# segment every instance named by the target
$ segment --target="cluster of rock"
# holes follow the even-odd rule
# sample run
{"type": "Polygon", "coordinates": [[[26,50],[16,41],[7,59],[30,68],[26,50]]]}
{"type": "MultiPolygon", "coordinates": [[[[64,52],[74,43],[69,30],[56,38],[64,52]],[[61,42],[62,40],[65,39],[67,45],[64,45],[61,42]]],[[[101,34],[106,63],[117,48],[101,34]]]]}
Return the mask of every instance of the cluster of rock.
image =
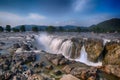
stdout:
{"type": "Polygon", "coordinates": [[[18,78],[22,78],[22,80],[24,80],[24,75],[22,74],[26,69],[27,71],[27,67],[25,67],[25,64],[32,62],[34,62],[36,58],[35,54],[33,53],[20,53],[22,54],[17,55],[19,54],[9,55],[1,55],[0,58],[0,76],[1,80],[8,80],[13,79],[14,80],[18,80],[18,78]]]}
{"type": "Polygon", "coordinates": [[[102,66],[103,71],[107,72],[107,73],[116,75],[116,76],[120,77],[120,72],[119,74],[120,68],[120,43],[118,42],[108,42],[110,43],[106,43],[104,50],[104,55],[105,53],[103,61],[103,68],[102,66]]]}
{"type": "Polygon", "coordinates": [[[98,69],[94,67],[89,67],[89,69],[87,65],[85,68],[85,66],[84,64],[81,64],[81,65],[84,65],[84,68],[83,66],[82,67],[79,65],[77,65],[81,63],[78,63],[74,61],[66,60],[68,59],[64,58],[65,57],[59,54],[58,55],[54,54],[46,54],[46,58],[53,64],[56,66],[62,66],[62,68],[61,68],[63,72],[63,73],[68,74],[64,76],[59,80],[72,80],[73,79],[78,80],[82,79],[83,80],[96,80],[98,76],[97,73],[98,69]]]}
{"type": "MultiPolygon", "coordinates": [[[[82,46],[80,46],[84,44],[85,48],[86,51],[88,55],[87,56],[89,61],[96,62],[100,60],[101,60],[103,64],[101,68],[103,69],[100,69],[110,74],[116,75],[116,76],[120,77],[119,70],[120,72],[120,42],[118,41],[111,40],[110,42],[106,42],[106,44],[104,44],[104,41],[100,39],[92,39],[90,38],[82,40],[83,39],[79,39],[79,42],[78,40],[73,38],[72,40],[74,43],[72,50],[73,51],[75,50],[73,49],[76,48],[76,43],[79,44],[79,47],[77,46],[80,50],[82,46]]],[[[74,56],[77,54],[74,54],[74,52],[72,54],[72,56],[74,56]]]]}

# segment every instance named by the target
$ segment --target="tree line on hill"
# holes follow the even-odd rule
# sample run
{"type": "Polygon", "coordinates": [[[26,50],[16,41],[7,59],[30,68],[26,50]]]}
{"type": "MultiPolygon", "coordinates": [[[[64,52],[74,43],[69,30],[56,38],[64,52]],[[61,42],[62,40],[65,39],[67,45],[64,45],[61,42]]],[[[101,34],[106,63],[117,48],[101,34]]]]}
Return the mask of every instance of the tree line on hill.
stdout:
{"type": "MultiPolygon", "coordinates": [[[[9,25],[5,25],[7,26],[5,28],[1,26],[0,27],[0,32],[23,32],[27,31],[25,25],[21,25],[19,29],[14,27],[13,28],[9,25]]],[[[32,29],[32,31],[36,32],[39,31],[37,27],[33,26],[32,29]]]]}
{"type": "MultiPolygon", "coordinates": [[[[37,26],[33,26],[31,29],[31,31],[36,32],[40,31],[53,32],[81,32],[81,28],[79,27],[74,28],[76,29],[65,29],[62,27],[57,27],[57,28],[54,26],[48,26],[44,29],[46,30],[39,29],[37,26]]],[[[9,25],[5,25],[7,26],[5,28],[1,26],[0,27],[0,32],[23,32],[28,31],[25,26],[26,25],[22,25],[18,28],[14,27],[13,28],[9,25]]]]}
{"type": "Polygon", "coordinates": [[[114,19],[107,20],[95,25],[93,25],[89,27],[85,27],[71,26],[69,26],[71,25],[62,27],[48,26],[43,26],[45,27],[39,26],[31,25],[31,29],[30,26],[22,25],[21,26],[12,28],[10,25],[6,25],[6,27],[5,28],[1,26],[0,27],[0,32],[4,32],[4,31],[9,32],[13,31],[11,32],[23,32],[28,31],[28,28],[30,28],[30,31],[38,32],[39,31],[54,32],[89,32],[104,33],[108,32],[111,33],[116,32],[120,32],[120,19],[118,18],[112,18],[114,19]]]}

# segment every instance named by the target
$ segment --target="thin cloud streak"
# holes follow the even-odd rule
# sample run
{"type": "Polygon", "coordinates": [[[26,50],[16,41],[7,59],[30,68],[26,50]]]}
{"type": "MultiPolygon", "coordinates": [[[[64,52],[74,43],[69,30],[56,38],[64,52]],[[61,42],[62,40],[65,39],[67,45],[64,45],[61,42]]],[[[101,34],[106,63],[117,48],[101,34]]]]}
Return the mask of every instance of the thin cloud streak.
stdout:
{"type": "Polygon", "coordinates": [[[0,20],[1,18],[0,23],[3,27],[4,26],[8,24],[12,26],[14,26],[26,24],[42,24],[42,20],[45,20],[46,18],[47,17],[34,13],[30,13],[26,16],[23,16],[12,13],[4,12],[0,12],[0,20]]]}

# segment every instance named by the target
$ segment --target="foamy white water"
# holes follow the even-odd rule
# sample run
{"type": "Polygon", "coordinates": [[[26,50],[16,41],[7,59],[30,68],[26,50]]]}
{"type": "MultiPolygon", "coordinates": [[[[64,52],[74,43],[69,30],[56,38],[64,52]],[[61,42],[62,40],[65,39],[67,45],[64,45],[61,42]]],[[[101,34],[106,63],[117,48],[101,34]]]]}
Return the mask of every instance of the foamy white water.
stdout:
{"type": "Polygon", "coordinates": [[[107,44],[105,43],[112,41],[108,39],[103,39],[103,45],[107,44]]]}
{"type": "Polygon", "coordinates": [[[81,49],[81,56],[77,59],[74,60],[77,61],[78,61],[86,64],[90,66],[102,66],[102,62],[100,62],[94,63],[88,60],[87,57],[87,52],[85,50],[84,44],[81,49]]]}
{"type": "MultiPolygon", "coordinates": [[[[36,36],[36,38],[39,44],[40,44],[41,50],[44,50],[54,54],[61,54],[67,58],[71,60],[70,56],[71,56],[72,49],[73,43],[70,39],[67,39],[67,40],[63,38],[52,36],[51,36],[47,34],[41,34],[38,36],[36,36]]],[[[102,62],[95,63],[88,60],[87,57],[87,52],[85,50],[84,44],[81,50],[80,55],[80,57],[79,55],[77,59],[72,59],[73,60],[81,62],[86,64],[90,66],[102,66],[102,62]]],[[[76,53],[77,51],[75,51],[75,55],[76,53]]],[[[77,50],[77,48],[75,49],[77,50]]]]}

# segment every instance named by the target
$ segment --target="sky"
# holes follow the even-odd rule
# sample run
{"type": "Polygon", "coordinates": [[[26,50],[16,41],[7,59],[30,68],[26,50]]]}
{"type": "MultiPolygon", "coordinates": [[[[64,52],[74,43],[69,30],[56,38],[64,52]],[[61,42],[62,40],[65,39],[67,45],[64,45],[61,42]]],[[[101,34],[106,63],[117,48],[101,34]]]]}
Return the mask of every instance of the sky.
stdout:
{"type": "Polygon", "coordinates": [[[4,26],[9,25],[14,26],[12,27],[19,25],[23,25],[28,24],[28,25],[32,24],[39,25],[46,25],[61,26],[68,25],[83,26],[88,27],[86,26],[91,26],[91,25],[99,23],[99,22],[113,18],[120,18],[120,0],[0,0],[0,26],[4,26]]]}

